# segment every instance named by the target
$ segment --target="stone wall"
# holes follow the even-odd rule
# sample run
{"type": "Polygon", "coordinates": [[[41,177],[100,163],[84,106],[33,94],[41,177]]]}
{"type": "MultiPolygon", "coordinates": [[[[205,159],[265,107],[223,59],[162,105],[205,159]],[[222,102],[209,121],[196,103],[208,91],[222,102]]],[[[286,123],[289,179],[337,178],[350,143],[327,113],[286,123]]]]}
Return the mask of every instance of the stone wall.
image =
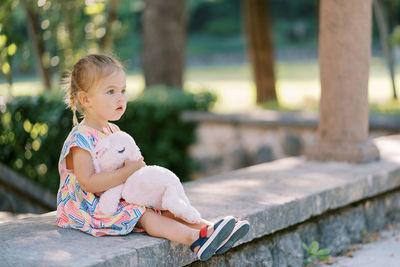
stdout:
{"type": "Polygon", "coordinates": [[[268,162],[278,159],[291,156],[299,156],[303,154],[306,148],[311,146],[316,140],[316,129],[305,127],[288,127],[284,126],[270,127],[247,125],[241,125],[223,124],[211,122],[203,122],[198,126],[197,133],[197,143],[190,147],[190,155],[194,160],[198,169],[195,175],[197,177],[220,174],[226,172],[257,164],[268,162]]]}
{"type": "Polygon", "coordinates": [[[53,193],[40,187],[35,184],[6,166],[0,163],[0,211],[3,211],[17,213],[44,213],[56,209],[56,198],[53,193]]]}
{"type": "Polygon", "coordinates": [[[400,187],[398,189],[389,193],[373,198],[353,204],[347,207],[328,212],[324,215],[313,218],[305,222],[270,235],[265,236],[249,243],[243,244],[231,250],[227,253],[223,255],[214,257],[206,263],[200,262],[196,262],[189,265],[194,267],[201,266],[262,266],[279,267],[283,266],[292,267],[300,267],[308,256],[307,252],[302,247],[302,242],[309,246],[314,241],[319,242],[320,248],[329,248],[331,256],[342,254],[347,251],[352,244],[366,242],[369,237],[369,233],[383,229],[387,225],[394,224],[398,225],[400,222],[400,187]]]}
{"type": "MultiPolygon", "coordinates": [[[[197,130],[197,142],[190,149],[190,154],[196,163],[197,169],[194,178],[220,174],[229,171],[286,157],[302,155],[317,142],[317,135],[318,117],[316,113],[287,113],[263,110],[240,114],[217,114],[201,112],[188,112],[183,115],[183,120],[199,122],[197,130]]],[[[400,116],[370,115],[370,138],[400,133],[400,116]]]]}

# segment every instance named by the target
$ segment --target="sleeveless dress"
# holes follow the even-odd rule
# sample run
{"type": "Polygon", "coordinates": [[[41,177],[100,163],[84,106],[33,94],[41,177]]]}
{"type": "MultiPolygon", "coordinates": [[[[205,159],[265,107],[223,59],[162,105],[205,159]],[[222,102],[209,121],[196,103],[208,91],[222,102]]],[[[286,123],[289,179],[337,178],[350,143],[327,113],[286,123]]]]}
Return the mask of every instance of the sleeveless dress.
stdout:
{"type": "MultiPolygon", "coordinates": [[[[72,147],[79,147],[90,152],[94,149],[99,139],[106,137],[106,134],[83,124],[78,124],[72,129],[63,146],[58,164],[60,177],[60,185],[57,196],[57,214],[56,218],[58,227],[76,229],[95,236],[114,235],[126,235],[133,231],[143,232],[143,230],[135,227],[139,219],[146,210],[145,206],[140,206],[133,204],[129,204],[121,199],[117,211],[111,216],[106,216],[100,212],[98,206],[99,200],[95,194],[84,191],[79,185],[74,172],[66,168],[66,158],[72,147]]],[[[109,127],[113,133],[120,130],[116,125],[109,123],[109,127]]]]}

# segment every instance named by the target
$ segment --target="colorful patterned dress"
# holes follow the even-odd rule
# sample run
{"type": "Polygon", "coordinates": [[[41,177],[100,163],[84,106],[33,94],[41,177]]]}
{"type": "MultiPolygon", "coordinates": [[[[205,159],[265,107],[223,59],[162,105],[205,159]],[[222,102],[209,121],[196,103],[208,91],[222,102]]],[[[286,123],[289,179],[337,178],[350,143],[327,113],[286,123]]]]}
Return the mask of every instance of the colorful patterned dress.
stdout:
{"type": "MultiPolygon", "coordinates": [[[[134,227],[147,208],[128,203],[123,200],[120,201],[117,211],[111,216],[103,215],[98,208],[99,199],[92,193],[86,192],[80,187],[73,171],[66,168],[66,157],[72,147],[79,147],[90,152],[93,150],[98,140],[106,136],[104,133],[83,124],[78,124],[72,129],[63,146],[59,161],[60,185],[57,196],[57,224],[59,227],[76,229],[90,234],[94,236],[113,235],[126,235],[133,231],[144,231],[134,227]]],[[[110,123],[109,125],[112,132],[119,130],[117,126],[110,123]]]]}

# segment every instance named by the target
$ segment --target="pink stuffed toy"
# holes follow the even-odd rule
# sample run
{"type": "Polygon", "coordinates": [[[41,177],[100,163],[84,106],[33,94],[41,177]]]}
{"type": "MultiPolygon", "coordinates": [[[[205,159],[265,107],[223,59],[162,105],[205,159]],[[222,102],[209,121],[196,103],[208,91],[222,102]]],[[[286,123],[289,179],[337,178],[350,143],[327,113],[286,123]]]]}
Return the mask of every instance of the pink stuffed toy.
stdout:
{"type": "MultiPolygon", "coordinates": [[[[200,214],[190,203],[184,192],[183,187],[178,177],[172,172],[165,168],[157,166],[145,166],[135,172],[127,179],[125,183],[105,191],[100,197],[99,203],[99,207],[102,212],[107,215],[113,214],[117,209],[119,201],[122,197],[129,203],[151,207],[161,210],[168,210],[176,216],[190,223],[200,223],[200,214]]],[[[126,159],[137,160],[142,157],[140,150],[131,136],[125,132],[119,131],[99,140],[92,155],[96,172],[100,172],[111,171],[122,167],[126,159]]]]}

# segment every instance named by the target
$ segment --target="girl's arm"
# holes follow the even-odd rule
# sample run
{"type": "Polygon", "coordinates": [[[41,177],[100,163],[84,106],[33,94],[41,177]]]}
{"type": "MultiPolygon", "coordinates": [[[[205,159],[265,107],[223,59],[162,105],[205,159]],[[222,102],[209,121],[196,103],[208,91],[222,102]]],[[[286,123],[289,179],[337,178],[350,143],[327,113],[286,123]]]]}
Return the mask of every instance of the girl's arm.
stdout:
{"type": "Polygon", "coordinates": [[[73,169],[75,173],[79,184],[81,188],[87,192],[95,193],[99,192],[103,192],[109,189],[121,184],[125,182],[128,177],[133,173],[145,165],[143,158],[137,161],[127,160],[124,162],[124,166],[114,171],[108,172],[95,173],[95,171],[92,158],[89,152],[83,149],[75,146],[72,150],[72,157],[73,169]]]}

